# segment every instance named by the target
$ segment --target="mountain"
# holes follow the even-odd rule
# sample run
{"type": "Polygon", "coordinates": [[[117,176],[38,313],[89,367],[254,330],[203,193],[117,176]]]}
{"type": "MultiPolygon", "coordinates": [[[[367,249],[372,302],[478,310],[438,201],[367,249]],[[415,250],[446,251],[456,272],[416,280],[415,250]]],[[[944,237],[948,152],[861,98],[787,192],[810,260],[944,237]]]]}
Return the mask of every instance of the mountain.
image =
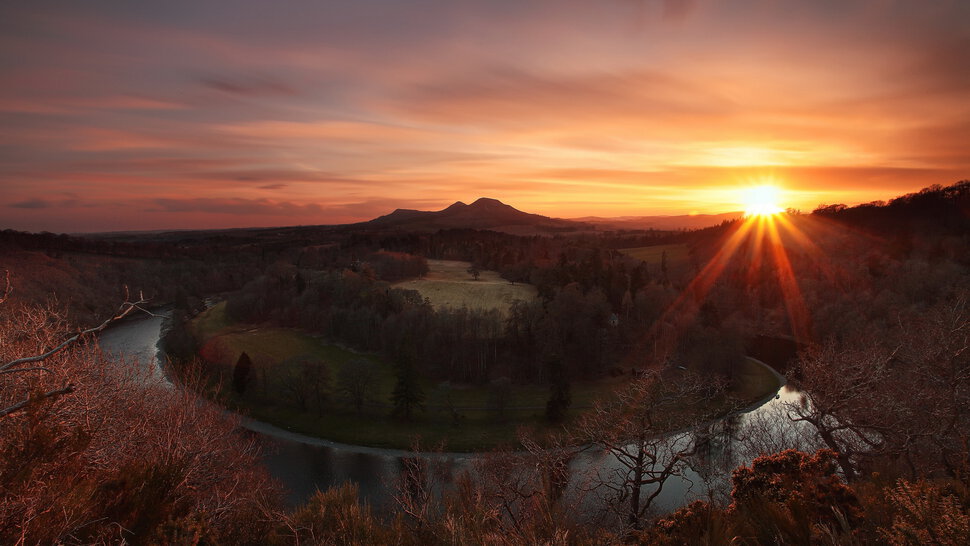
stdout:
{"type": "Polygon", "coordinates": [[[649,229],[662,230],[698,229],[716,225],[726,220],[733,220],[741,217],[744,213],[739,211],[730,213],[663,216],[629,216],[608,218],[591,216],[571,219],[573,221],[592,225],[597,230],[645,230],[649,229]]]}
{"type": "Polygon", "coordinates": [[[591,216],[571,219],[561,219],[523,212],[498,200],[483,197],[468,205],[459,201],[439,211],[423,211],[411,209],[398,209],[393,212],[355,226],[389,228],[413,231],[432,231],[451,228],[484,229],[526,235],[538,233],[619,230],[643,230],[647,229],[666,230],[697,229],[716,225],[726,220],[733,220],[742,216],[742,211],[719,214],[708,214],[665,216],[629,216],[609,218],[591,216]]]}
{"type": "Polygon", "coordinates": [[[407,230],[426,231],[452,228],[487,229],[522,234],[541,232],[566,232],[592,229],[589,225],[576,221],[557,219],[545,216],[523,212],[498,200],[489,198],[481,198],[470,204],[457,202],[444,209],[437,211],[422,211],[410,209],[398,209],[388,214],[357,225],[407,230]]]}

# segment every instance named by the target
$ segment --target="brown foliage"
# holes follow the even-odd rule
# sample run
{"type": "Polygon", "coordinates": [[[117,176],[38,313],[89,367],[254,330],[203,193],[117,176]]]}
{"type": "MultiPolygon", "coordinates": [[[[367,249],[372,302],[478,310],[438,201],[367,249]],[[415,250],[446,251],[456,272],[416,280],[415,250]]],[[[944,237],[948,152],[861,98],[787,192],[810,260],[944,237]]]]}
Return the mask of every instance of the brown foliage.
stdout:
{"type": "MultiPolygon", "coordinates": [[[[99,352],[92,339],[82,336],[77,342],[43,359],[42,369],[0,376],[0,406],[4,407],[23,399],[24,393],[47,392],[69,383],[73,392],[58,397],[30,398],[24,408],[0,420],[0,544],[23,544],[149,542],[259,542],[271,525],[269,514],[278,501],[278,491],[258,464],[256,445],[236,432],[236,424],[218,408],[200,401],[189,389],[174,389],[148,382],[135,363],[115,360],[99,352]]],[[[0,317],[0,358],[5,362],[40,354],[63,342],[63,322],[50,310],[30,309],[0,317]]]]}
{"type": "Polygon", "coordinates": [[[836,475],[835,452],[821,450],[812,455],[793,450],[778,453],[755,458],[751,466],[737,468],[733,475],[732,503],[726,510],[699,500],[658,521],[653,528],[639,537],[643,543],[660,544],[801,544],[853,542],[860,538],[865,521],[862,507],[853,490],[836,475]]]}

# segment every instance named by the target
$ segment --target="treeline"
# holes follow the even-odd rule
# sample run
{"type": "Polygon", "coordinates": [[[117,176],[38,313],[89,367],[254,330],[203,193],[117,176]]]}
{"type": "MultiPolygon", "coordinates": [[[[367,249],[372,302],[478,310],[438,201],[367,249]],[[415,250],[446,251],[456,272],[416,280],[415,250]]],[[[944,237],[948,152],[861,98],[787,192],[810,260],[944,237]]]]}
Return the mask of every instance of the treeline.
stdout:
{"type": "Polygon", "coordinates": [[[226,311],[233,320],[246,323],[269,323],[304,329],[362,350],[379,352],[396,362],[406,353],[412,353],[421,372],[439,380],[482,383],[505,376],[516,382],[548,382],[550,362],[561,361],[562,371],[571,380],[592,379],[661,361],[728,375],[743,357],[740,337],[727,341],[731,336],[704,322],[683,323],[680,317],[662,316],[677,292],[661,283],[644,284],[633,296],[627,290],[616,311],[601,288],[573,282],[552,289],[552,294],[532,302],[516,301],[505,316],[496,310],[456,309],[434,309],[418,292],[392,288],[385,282],[350,269],[320,272],[280,265],[228,297],[226,311]]]}
{"type": "MultiPolygon", "coordinates": [[[[616,249],[690,242],[692,235],[687,232],[646,231],[545,237],[541,236],[520,236],[484,230],[450,229],[429,234],[418,233],[354,232],[339,244],[328,247],[323,251],[316,249],[306,251],[317,258],[314,262],[322,268],[346,267],[349,260],[358,259],[368,253],[367,249],[381,249],[418,255],[435,259],[466,261],[481,269],[498,271],[506,280],[534,284],[544,297],[552,296],[555,290],[573,282],[579,282],[585,290],[599,286],[615,309],[619,309],[626,290],[634,294],[651,280],[675,281],[683,278],[686,271],[662,271],[658,268],[652,269],[642,262],[622,254],[616,249]],[[330,260],[319,258],[324,253],[330,260]]],[[[306,265],[307,261],[294,263],[306,265]]]]}
{"type": "Polygon", "coordinates": [[[921,237],[947,233],[970,233],[970,180],[964,180],[948,186],[934,185],[913,193],[907,194],[887,201],[877,201],[851,207],[841,204],[821,205],[813,211],[814,215],[833,219],[879,233],[911,237],[921,237]]]}

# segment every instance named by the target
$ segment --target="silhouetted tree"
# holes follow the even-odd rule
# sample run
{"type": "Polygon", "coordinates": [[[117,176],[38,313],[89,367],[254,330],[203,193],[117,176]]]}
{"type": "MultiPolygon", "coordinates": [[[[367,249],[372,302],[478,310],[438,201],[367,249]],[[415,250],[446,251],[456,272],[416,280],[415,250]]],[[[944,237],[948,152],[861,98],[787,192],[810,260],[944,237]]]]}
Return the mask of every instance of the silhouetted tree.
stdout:
{"type": "Polygon", "coordinates": [[[238,359],[234,369],[233,378],[233,385],[234,389],[238,394],[243,395],[246,389],[248,377],[252,367],[252,363],[250,358],[246,352],[243,352],[238,359]]]}
{"type": "Polygon", "coordinates": [[[338,391],[347,396],[353,404],[357,412],[361,411],[364,403],[373,396],[373,391],[378,379],[377,367],[372,361],[365,359],[357,359],[343,365],[338,374],[338,391]]]}
{"type": "Polygon", "coordinates": [[[549,422],[554,423],[559,423],[563,421],[571,404],[571,400],[570,383],[563,367],[561,359],[557,358],[552,358],[547,365],[551,384],[550,397],[546,405],[546,417],[549,422]]]}
{"type": "Polygon", "coordinates": [[[396,368],[397,376],[397,381],[392,394],[393,410],[391,415],[409,422],[412,418],[414,411],[423,407],[424,395],[422,391],[414,364],[414,350],[410,343],[406,342],[399,355],[396,368]]]}
{"type": "Polygon", "coordinates": [[[615,459],[616,463],[592,470],[590,490],[601,493],[603,502],[631,529],[639,529],[647,512],[669,478],[681,475],[687,467],[688,459],[696,452],[693,440],[688,437],[667,433],[692,427],[711,418],[712,410],[709,401],[718,395],[706,393],[707,381],[688,373],[674,380],[667,380],[658,373],[650,373],[618,391],[612,399],[596,403],[593,409],[585,414],[575,429],[578,441],[599,446],[615,459]]]}
{"type": "Polygon", "coordinates": [[[488,392],[488,398],[487,403],[493,418],[496,422],[505,422],[507,417],[506,412],[511,396],[510,381],[508,377],[500,377],[490,382],[488,392]]]}
{"type": "Polygon", "coordinates": [[[327,398],[330,381],[329,369],[325,363],[306,355],[301,355],[286,360],[278,365],[276,378],[283,392],[303,411],[307,411],[311,401],[315,404],[318,413],[322,413],[323,407],[327,398]]]}

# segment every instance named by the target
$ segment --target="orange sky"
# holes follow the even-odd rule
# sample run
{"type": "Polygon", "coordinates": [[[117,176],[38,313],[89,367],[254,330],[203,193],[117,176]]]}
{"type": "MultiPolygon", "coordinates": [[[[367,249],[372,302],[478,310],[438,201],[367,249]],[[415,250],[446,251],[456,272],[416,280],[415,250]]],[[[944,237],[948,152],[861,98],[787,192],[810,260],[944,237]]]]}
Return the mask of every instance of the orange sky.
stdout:
{"type": "Polygon", "coordinates": [[[78,232],[85,231],[342,223],[372,218],[399,207],[434,209],[483,196],[498,198],[523,210],[561,217],[710,213],[742,210],[743,186],[774,183],[784,186],[781,205],[810,210],[820,203],[863,203],[970,177],[970,24],[970,3],[963,1],[630,0],[262,2],[5,2],[0,14],[0,228],[78,232]]]}

